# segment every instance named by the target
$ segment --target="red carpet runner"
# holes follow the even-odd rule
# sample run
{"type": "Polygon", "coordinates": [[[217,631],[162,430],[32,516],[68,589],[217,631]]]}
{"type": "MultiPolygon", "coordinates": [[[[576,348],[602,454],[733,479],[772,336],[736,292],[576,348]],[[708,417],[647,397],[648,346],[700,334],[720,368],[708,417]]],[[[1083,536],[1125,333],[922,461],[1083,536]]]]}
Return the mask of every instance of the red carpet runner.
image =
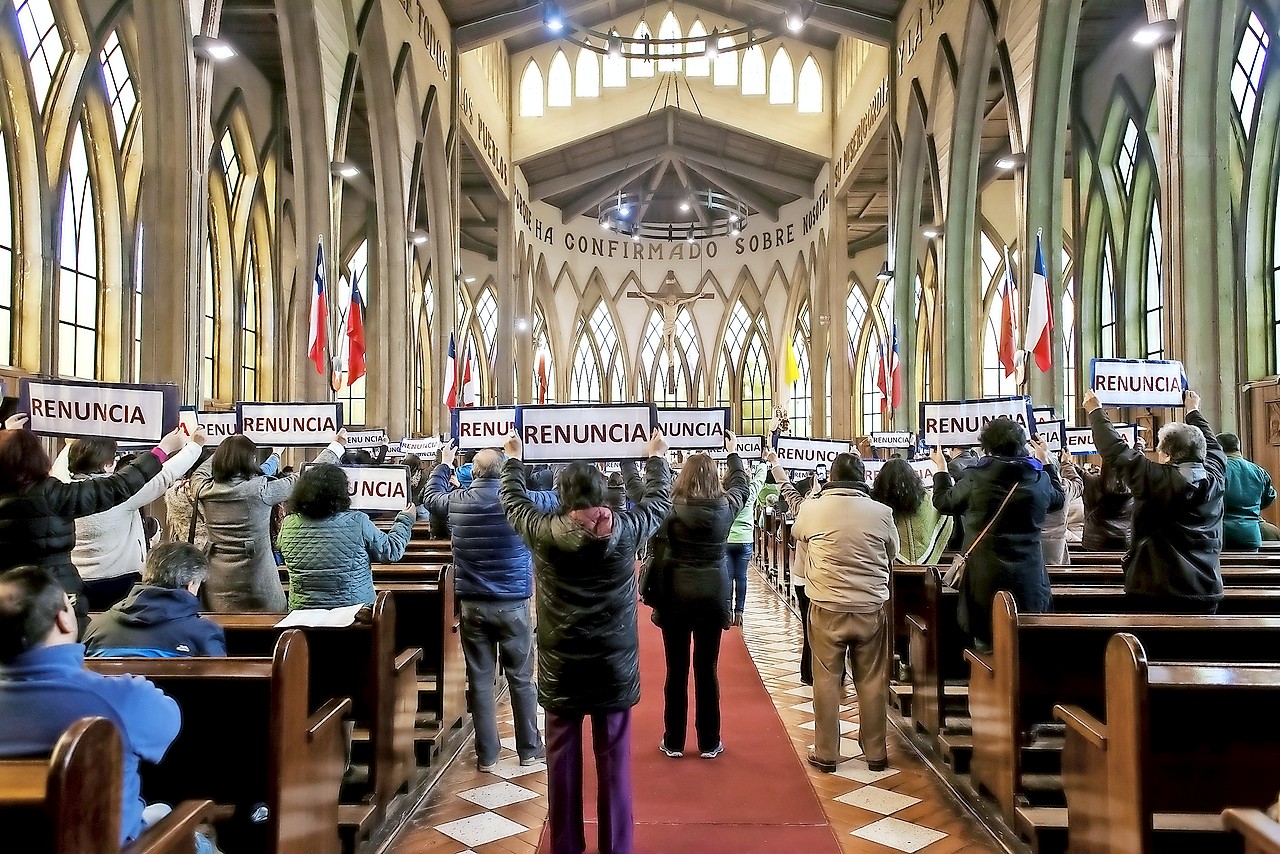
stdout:
{"type": "MultiPolygon", "coordinates": [[[[840,850],[799,758],[744,643],[741,629],[732,629],[723,636],[719,668],[725,753],[713,760],[703,760],[694,752],[679,760],[666,757],[657,750],[663,732],[662,715],[665,666],[661,634],[649,619],[649,608],[640,605],[640,633],[642,700],[633,711],[632,730],[637,854],[800,854],[826,854],[840,850]]],[[[588,851],[596,852],[595,783],[589,734],[584,736],[588,851]]],[[[693,704],[691,687],[689,731],[685,749],[697,751],[692,722],[693,704]]],[[[549,831],[544,824],[539,854],[550,853],[549,831]]]]}

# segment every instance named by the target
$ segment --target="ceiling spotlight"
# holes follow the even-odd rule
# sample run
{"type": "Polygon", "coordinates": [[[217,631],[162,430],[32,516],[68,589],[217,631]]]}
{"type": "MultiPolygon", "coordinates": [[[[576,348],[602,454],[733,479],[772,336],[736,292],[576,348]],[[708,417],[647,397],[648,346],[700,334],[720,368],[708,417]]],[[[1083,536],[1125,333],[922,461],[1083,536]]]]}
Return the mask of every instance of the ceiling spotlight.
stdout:
{"type": "Polygon", "coordinates": [[[876,276],[877,281],[884,282],[891,281],[894,277],[894,271],[890,269],[886,259],[881,269],[876,276]]]}
{"type": "Polygon", "coordinates": [[[1024,154],[1016,153],[1002,156],[995,163],[996,168],[1001,170],[1006,171],[1022,167],[1026,163],[1026,158],[1024,154]]]}
{"type": "Polygon", "coordinates": [[[219,61],[230,59],[237,55],[236,49],[226,41],[208,36],[198,34],[193,37],[193,48],[197,54],[208,59],[219,61]]]}
{"type": "Polygon", "coordinates": [[[336,161],[331,164],[331,173],[336,175],[345,179],[351,179],[361,174],[359,168],[352,164],[344,162],[336,161]]]}
{"type": "Polygon", "coordinates": [[[600,224],[603,229],[607,230],[611,230],[611,225],[608,219],[604,219],[606,220],[601,220],[600,224]]]}
{"type": "Polygon", "coordinates": [[[628,205],[622,205],[618,210],[618,214],[623,217],[627,217],[630,213],[630,209],[628,205]]]}
{"type": "Polygon", "coordinates": [[[611,29],[609,33],[607,44],[607,52],[610,57],[614,59],[620,59],[623,55],[621,36],[616,29],[611,29]]]}
{"type": "Polygon", "coordinates": [[[690,209],[690,205],[687,201],[680,204],[680,210],[683,212],[688,212],[690,209]]]}
{"type": "Polygon", "coordinates": [[[941,234],[941,227],[935,224],[925,225],[921,230],[922,236],[930,240],[937,239],[941,234]]]}
{"type": "Polygon", "coordinates": [[[553,2],[545,2],[543,9],[543,21],[548,30],[558,33],[564,29],[565,23],[564,19],[557,4],[553,2]]]}
{"type": "Polygon", "coordinates": [[[719,44],[718,46],[719,37],[718,28],[713,27],[705,42],[705,55],[708,60],[713,60],[717,58],[719,51],[719,44]]]}
{"type": "Polygon", "coordinates": [[[691,243],[695,243],[695,235],[693,229],[691,228],[687,238],[687,242],[691,243]]]}
{"type": "Polygon", "coordinates": [[[411,242],[416,245],[425,245],[429,240],[429,233],[420,229],[411,231],[409,237],[411,242]]]}
{"type": "Polygon", "coordinates": [[[786,24],[788,29],[794,33],[800,32],[804,26],[804,16],[800,6],[796,6],[786,15],[786,24]]]}
{"type": "Polygon", "coordinates": [[[735,235],[735,236],[740,234],[741,230],[740,226],[735,223],[730,229],[730,234],[735,235]]]}
{"type": "Polygon", "coordinates": [[[640,235],[638,231],[632,233],[631,237],[633,241],[638,242],[641,240],[640,235]]]}
{"type": "Polygon", "coordinates": [[[1177,21],[1170,19],[1165,19],[1146,24],[1135,31],[1131,37],[1131,41],[1135,44],[1142,47],[1152,47],[1171,43],[1177,36],[1177,21]]]}
{"type": "Polygon", "coordinates": [[[474,283],[476,280],[474,276],[466,276],[463,280],[465,283],[470,284],[474,283]]]}
{"type": "Polygon", "coordinates": [[[521,332],[527,331],[529,327],[529,323],[526,317],[517,317],[515,320],[514,327],[516,331],[521,332]]]}
{"type": "Polygon", "coordinates": [[[729,221],[735,223],[739,222],[739,215],[736,213],[731,213],[729,216],[729,221]]]}

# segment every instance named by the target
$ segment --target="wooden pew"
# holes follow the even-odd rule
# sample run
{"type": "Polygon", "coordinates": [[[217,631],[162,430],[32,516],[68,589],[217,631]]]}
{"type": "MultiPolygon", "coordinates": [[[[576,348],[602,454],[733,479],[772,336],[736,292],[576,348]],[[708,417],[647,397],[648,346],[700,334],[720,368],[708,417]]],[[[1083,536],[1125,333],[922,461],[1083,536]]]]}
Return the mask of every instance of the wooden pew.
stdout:
{"type": "MultiPolygon", "coordinates": [[[[414,754],[414,723],[417,706],[417,663],[421,655],[421,648],[402,648],[396,645],[396,614],[394,596],[381,590],[372,607],[361,610],[354,625],[342,629],[311,627],[299,629],[306,635],[309,654],[309,696],[313,708],[334,697],[349,697],[352,701],[352,717],[359,743],[367,740],[369,772],[368,785],[358,790],[354,800],[367,805],[367,809],[343,809],[343,824],[354,824],[356,835],[361,837],[374,823],[382,821],[394,796],[409,785],[416,765],[414,754]]],[[[270,656],[283,630],[276,628],[281,614],[208,614],[224,628],[230,656],[270,656]]]]}
{"type": "Polygon", "coordinates": [[[49,757],[0,760],[0,823],[6,850],[28,854],[194,854],[196,829],[214,807],[211,800],[190,800],[177,804],[171,813],[147,829],[123,850],[119,844],[122,814],[123,755],[121,737],[112,721],[99,717],[85,717],[73,723],[59,739],[49,757]]]}
{"type": "Polygon", "coordinates": [[[143,789],[151,799],[170,803],[203,796],[235,807],[233,816],[217,825],[220,844],[227,851],[250,851],[271,854],[339,854],[339,793],[345,764],[346,742],[343,719],[351,710],[351,699],[330,699],[312,714],[308,696],[308,650],[304,633],[291,629],[280,636],[271,659],[243,658],[89,658],[85,666],[104,675],[143,675],[176,700],[182,710],[182,730],[161,764],[143,768],[143,789]],[[254,813],[265,806],[266,816],[255,822],[254,813]]]}
{"type": "Polygon", "coordinates": [[[1013,824],[1022,778],[1022,746],[1033,726],[1052,721],[1055,704],[1074,704],[1100,714],[1104,689],[1105,648],[1112,635],[1123,630],[1138,637],[1152,655],[1163,661],[1191,661],[1264,662],[1275,658],[1280,639],[1280,617],[1089,614],[1019,614],[1013,596],[1003,590],[996,595],[993,608],[993,652],[985,654],[964,650],[970,673],[968,700],[973,733],[970,772],[974,787],[993,796],[1008,823],[1013,824]]]}
{"type": "Polygon", "coordinates": [[[1275,769],[1280,766],[1280,732],[1274,724],[1280,717],[1280,664],[1150,664],[1141,642],[1131,634],[1118,634],[1109,641],[1106,654],[1105,721],[1077,705],[1055,706],[1055,716],[1067,724],[1062,773],[1068,804],[1068,833],[1072,852],[1088,854],[1145,854],[1154,850],[1158,833],[1205,834],[1188,837],[1184,850],[1219,850],[1224,844],[1221,810],[1229,806],[1262,807],[1276,798],[1275,769]]]}
{"type": "MultiPolygon", "coordinates": [[[[1276,567],[1280,566],[1280,548],[1265,548],[1258,552],[1223,551],[1220,557],[1220,565],[1224,567],[1241,565],[1252,566],[1265,566],[1276,567]]],[[[1125,553],[1117,551],[1101,551],[1093,552],[1074,549],[1070,551],[1070,564],[1074,566],[1120,566],[1125,553]]]]}
{"type": "Polygon", "coordinates": [[[1244,838],[1244,854],[1280,854],[1280,824],[1260,810],[1252,809],[1226,809],[1222,816],[1224,826],[1244,838]]]}

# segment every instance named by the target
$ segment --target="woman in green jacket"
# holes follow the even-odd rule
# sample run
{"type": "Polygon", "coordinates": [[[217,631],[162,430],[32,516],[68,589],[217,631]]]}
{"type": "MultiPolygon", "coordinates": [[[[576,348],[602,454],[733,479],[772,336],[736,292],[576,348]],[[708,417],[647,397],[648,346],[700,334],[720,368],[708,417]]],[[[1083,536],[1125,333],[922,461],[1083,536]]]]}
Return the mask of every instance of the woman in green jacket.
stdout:
{"type": "Polygon", "coordinates": [[[729,564],[733,608],[732,625],[741,627],[745,605],[748,568],[753,555],[754,520],[756,504],[767,475],[767,466],[761,461],[757,465],[749,487],[747,501],[733,520],[727,540],[727,557],[729,564]]]}
{"type": "Polygon", "coordinates": [[[891,507],[901,543],[898,559],[904,563],[916,565],[937,565],[950,537],[954,521],[953,517],[940,514],[930,501],[925,500],[925,489],[919,478],[908,462],[899,457],[885,462],[871,489],[871,498],[891,507]]]}

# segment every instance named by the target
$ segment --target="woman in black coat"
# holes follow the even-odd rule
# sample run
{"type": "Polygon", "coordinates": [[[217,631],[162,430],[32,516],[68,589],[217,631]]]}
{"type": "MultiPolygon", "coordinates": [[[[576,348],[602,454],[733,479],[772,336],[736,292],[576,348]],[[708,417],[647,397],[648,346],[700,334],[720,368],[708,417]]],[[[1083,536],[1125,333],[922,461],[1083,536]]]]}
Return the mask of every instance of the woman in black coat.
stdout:
{"type": "Polygon", "coordinates": [[[1047,449],[1043,439],[1030,445],[1034,455],[1028,453],[1028,437],[1023,427],[1009,418],[998,418],[986,425],[979,438],[986,456],[966,470],[964,478],[954,482],[939,449],[932,454],[936,466],[933,503],[940,512],[960,517],[964,531],[964,551],[970,551],[965,575],[960,585],[959,622],[980,650],[990,649],[992,601],[997,591],[1011,591],[1021,613],[1044,613],[1051,609],[1050,587],[1043,557],[1041,534],[1046,515],[1062,508],[1066,499],[1055,469],[1045,465],[1047,449]],[[1012,497],[975,549],[973,545],[991,521],[1012,489],[1012,497]]]}
{"type": "Polygon", "coordinates": [[[692,650],[696,704],[695,721],[699,753],[704,758],[716,758],[722,751],[717,665],[722,632],[730,627],[732,620],[727,555],[727,537],[733,521],[749,498],[750,486],[742,461],[734,451],[735,441],[731,432],[726,439],[729,472],[726,484],[722,487],[715,462],[707,454],[695,454],[686,461],[672,489],[672,509],[654,541],[653,583],[645,593],[647,603],[654,608],[653,620],[661,627],[667,666],[664,719],[665,733],[659,747],[668,757],[682,757],[687,727],[689,663],[692,650]]]}

